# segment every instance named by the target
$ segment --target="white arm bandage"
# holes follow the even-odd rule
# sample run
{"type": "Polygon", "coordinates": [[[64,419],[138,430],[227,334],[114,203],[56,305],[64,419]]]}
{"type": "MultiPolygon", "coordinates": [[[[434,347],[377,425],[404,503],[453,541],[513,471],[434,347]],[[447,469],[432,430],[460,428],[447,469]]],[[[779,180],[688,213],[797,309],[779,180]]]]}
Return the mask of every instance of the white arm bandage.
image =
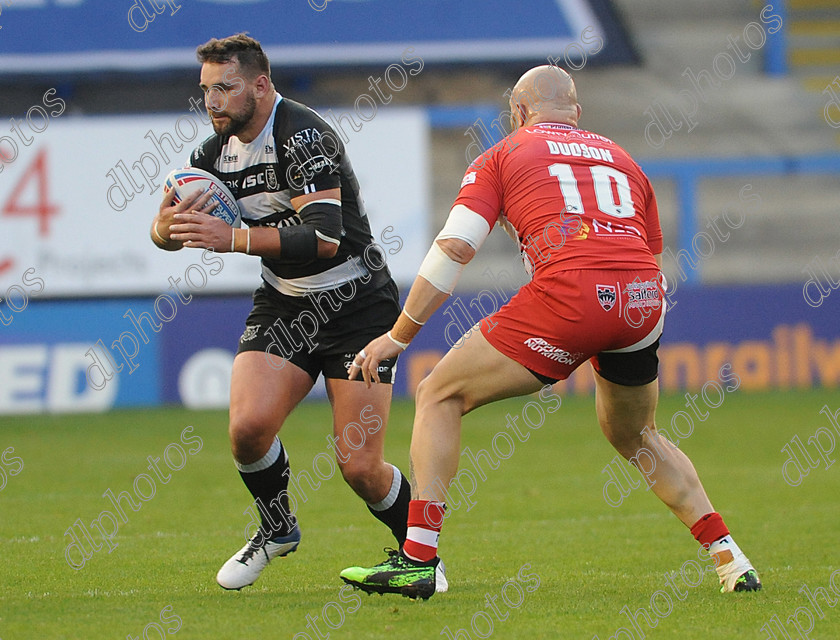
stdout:
{"type": "Polygon", "coordinates": [[[428,281],[436,288],[444,293],[451,294],[465,266],[451,259],[439,246],[435,240],[429,250],[420,267],[418,274],[428,281]]]}
{"type": "Polygon", "coordinates": [[[450,238],[457,238],[465,241],[474,249],[478,251],[490,233],[491,228],[486,219],[482,216],[463,205],[456,205],[452,209],[444,226],[435,240],[450,238]]]}
{"type": "Polygon", "coordinates": [[[490,226],[483,217],[463,205],[456,205],[451,211],[444,227],[435,239],[420,268],[418,274],[428,281],[437,289],[448,294],[452,292],[465,266],[450,258],[437,244],[437,240],[452,238],[459,239],[467,243],[476,251],[480,248],[490,232],[490,226]]]}

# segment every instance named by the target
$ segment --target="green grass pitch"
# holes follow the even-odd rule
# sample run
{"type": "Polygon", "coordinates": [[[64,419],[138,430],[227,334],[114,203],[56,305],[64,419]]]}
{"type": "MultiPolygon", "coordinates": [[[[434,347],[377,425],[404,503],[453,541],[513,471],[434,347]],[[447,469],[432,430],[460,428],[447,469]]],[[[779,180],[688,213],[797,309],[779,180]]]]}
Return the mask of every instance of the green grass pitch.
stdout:
{"type": "MultiPolygon", "coordinates": [[[[99,415],[11,417],[0,418],[0,448],[6,483],[0,494],[0,639],[11,640],[158,638],[197,639],[304,638],[448,638],[500,638],[607,640],[622,627],[641,638],[622,611],[644,610],[656,626],[651,628],[639,612],[637,619],[645,638],[802,638],[795,625],[814,628],[806,637],[824,639],[840,638],[840,608],[820,596],[819,611],[799,591],[804,583],[838,601],[828,582],[839,564],[837,501],[840,494],[840,465],[812,469],[797,488],[782,480],[783,446],[798,434],[803,443],[828,422],[819,409],[840,407],[840,390],[729,394],[680,446],[692,458],[716,508],[722,512],[735,537],[761,573],[765,589],[757,594],[719,594],[713,574],[691,589],[678,580],[679,597],[663,576],[696,559],[696,545],[688,532],[651,493],[639,486],[616,508],[603,499],[604,469],[616,455],[598,430],[592,398],[571,398],[477,486],[472,510],[456,509],[445,523],[439,551],[447,564],[451,591],[425,602],[345,591],[337,575],[346,565],[379,563],[392,539],[336,474],[298,506],[304,541],[296,554],[274,561],[255,585],[240,592],[224,592],[213,580],[218,566],[244,542],[248,497],[228,454],[226,413],[173,409],[122,411],[99,415]],[[103,539],[89,523],[111,506],[103,492],[133,492],[134,477],[149,471],[147,457],[160,457],[189,425],[202,443],[201,451],[187,455],[182,469],[170,472],[171,480],[156,482],[155,495],[126,513],[109,554],[104,544],[76,571],[65,560],[68,528],[80,518],[97,544],[103,539]],[[770,621],[773,616],[785,627],[787,637],[770,621]]],[[[282,431],[295,471],[311,470],[314,456],[325,451],[330,418],[327,404],[307,402],[294,413],[282,431]]],[[[519,414],[527,399],[514,399],[477,410],[465,419],[462,446],[483,450],[504,426],[506,413],[519,414]]],[[[393,407],[387,442],[387,459],[406,469],[413,403],[397,402],[393,407]]],[[[671,395],[661,400],[657,421],[664,427],[686,400],[671,395]]],[[[170,461],[180,464],[177,448],[170,449],[170,461]]],[[[149,495],[149,483],[140,482],[139,490],[149,495]]],[[[840,571],[833,582],[840,592],[840,571]]]]}

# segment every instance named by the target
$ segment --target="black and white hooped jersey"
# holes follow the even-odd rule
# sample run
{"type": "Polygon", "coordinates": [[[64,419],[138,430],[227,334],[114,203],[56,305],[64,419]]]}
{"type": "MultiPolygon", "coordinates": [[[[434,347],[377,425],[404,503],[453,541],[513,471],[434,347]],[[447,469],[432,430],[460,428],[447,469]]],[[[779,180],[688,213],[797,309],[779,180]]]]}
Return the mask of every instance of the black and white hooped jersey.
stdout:
{"type": "Polygon", "coordinates": [[[212,135],[193,151],[189,165],[211,172],[226,184],[236,198],[244,224],[252,227],[259,226],[283,227],[301,224],[301,219],[290,203],[293,197],[333,188],[341,188],[342,227],[337,254],[331,258],[316,258],[305,262],[286,258],[262,258],[262,278],[280,293],[291,296],[303,296],[308,293],[333,289],[348,281],[358,278],[367,283],[365,288],[379,288],[391,281],[387,267],[378,269],[385,259],[377,253],[372,270],[364,259],[371,254],[372,237],[358,183],[342,141],[329,124],[310,108],[276,94],[274,111],[259,135],[251,143],[243,143],[235,136],[212,135]]]}

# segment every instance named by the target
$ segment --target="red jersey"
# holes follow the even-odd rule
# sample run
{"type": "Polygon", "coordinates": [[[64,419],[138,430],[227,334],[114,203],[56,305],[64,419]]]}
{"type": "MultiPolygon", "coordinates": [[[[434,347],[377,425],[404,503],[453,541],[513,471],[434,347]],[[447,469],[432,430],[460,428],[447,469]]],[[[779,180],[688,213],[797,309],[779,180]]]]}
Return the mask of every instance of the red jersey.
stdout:
{"type": "Polygon", "coordinates": [[[600,269],[623,270],[657,267],[653,256],[662,252],[662,235],[655,196],[649,180],[627,152],[608,138],[564,124],[543,123],[521,128],[479,156],[468,168],[455,204],[461,204],[484,217],[492,228],[502,214],[516,231],[527,268],[535,277],[572,269],[600,269]]]}

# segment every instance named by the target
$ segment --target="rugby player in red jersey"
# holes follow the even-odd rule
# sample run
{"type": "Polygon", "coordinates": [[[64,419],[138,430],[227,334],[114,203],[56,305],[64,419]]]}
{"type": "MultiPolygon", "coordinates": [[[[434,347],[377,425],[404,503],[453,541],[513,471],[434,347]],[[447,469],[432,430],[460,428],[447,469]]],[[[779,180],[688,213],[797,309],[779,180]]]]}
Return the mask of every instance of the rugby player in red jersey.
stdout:
{"type": "Polygon", "coordinates": [[[402,352],[437,308],[448,298],[465,264],[469,262],[497,222],[515,231],[532,278],[504,307],[484,319],[450,350],[418,387],[411,450],[412,490],[406,543],[383,563],[371,568],[351,567],[340,573],[343,580],[366,591],[427,598],[434,594],[438,539],[444,517],[444,490],[456,474],[459,458],[461,416],[495,400],[532,393],[562,378],[589,359],[595,371],[597,416],[605,436],[624,458],[637,462],[643,450],[661,454],[647,479],[649,486],[712,555],[723,591],[754,591],[762,587],[756,571],[734,542],[720,515],[714,510],[688,457],[656,431],[654,419],[658,396],[657,349],[665,314],[660,256],[663,244],[656,201],[649,179],[623,149],[607,138],[576,128],[581,112],[572,78],[556,66],[531,68],[515,85],[510,100],[513,133],[471,163],[447,221],[424,260],[401,313],[391,330],[368,344],[356,357],[349,377],[378,383],[377,364],[402,352]]]}

